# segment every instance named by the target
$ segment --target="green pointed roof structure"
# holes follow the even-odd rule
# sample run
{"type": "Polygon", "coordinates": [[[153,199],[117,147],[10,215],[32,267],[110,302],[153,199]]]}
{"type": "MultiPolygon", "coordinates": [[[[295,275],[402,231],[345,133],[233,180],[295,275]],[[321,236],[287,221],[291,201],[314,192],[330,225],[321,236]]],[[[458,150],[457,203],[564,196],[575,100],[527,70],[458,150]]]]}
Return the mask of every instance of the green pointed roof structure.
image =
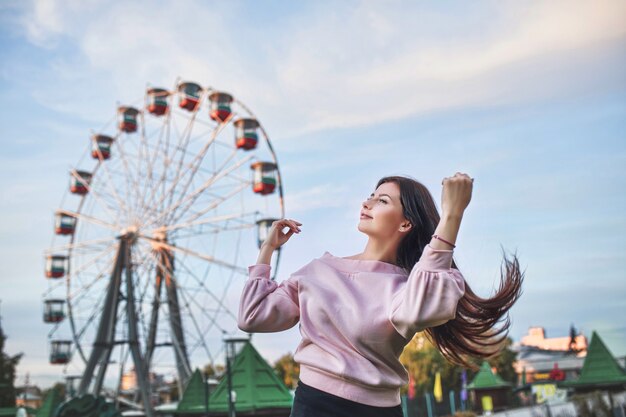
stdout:
{"type": "Polygon", "coordinates": [[[200,370],[196,369],[192,375],[184,391],[181,399],[177,407],[177,410],[187,413],[204,413],[206,409],[205,406],[205,385],[200,370]]]}
{"type": "Polygon", "coordinates": [[[7,407],[3,408],[0,408],[0,417],[15,417],[17,413],[20,408],[24,408],[27,412],[29,414],[34,414],[36,410],[30,407],[7,407]]]}
{"type": "MultiPolygon", "coordinates": [[[[291,409],[293,397],[282,381],[277,377],[273,369],[260,355],[250,342],[246,342],[235,359],[231,369],[232,381],[232,390],[236,392],[236,400],[235,405],[237,414],[272,409],[291,409]]],[[[205,414],[204,391],[204,385],[200,372],[196,370],[186,388],[177,409],[177,414],[205,414]]],[[[227,378],[223,378],[209,398],[209,412],[214,413],[226,413],[228,409],[228,383],[227,378]]]]}
{"type": "Polygon", "coordinates": [[[492,372],[491,367],[487,361],[484,361],[482,364],[480,369],[472,381],[467,387],[468,390],[486,389],[501,388],[510,388],[511,384],[503,380],[500,376],[496,375],[492,372]]]}
{"type": "Polygon", "coordinates": [[[626,371],[622,369],[616,360],[597,333],[594,330],[587,352],[581,373],[578,379],[573,381],[565,381],[560,385],[570,387],[602,387],[626,385],[626,371]]]}
{"type": "Polygon", "coordinates": [[[41,406],[36,413],[36,417],[53,417],[56,409],[63,400],[60,392],[57,387],[54,387],[50,390],[49,390],[44,399],[41,406]]]}

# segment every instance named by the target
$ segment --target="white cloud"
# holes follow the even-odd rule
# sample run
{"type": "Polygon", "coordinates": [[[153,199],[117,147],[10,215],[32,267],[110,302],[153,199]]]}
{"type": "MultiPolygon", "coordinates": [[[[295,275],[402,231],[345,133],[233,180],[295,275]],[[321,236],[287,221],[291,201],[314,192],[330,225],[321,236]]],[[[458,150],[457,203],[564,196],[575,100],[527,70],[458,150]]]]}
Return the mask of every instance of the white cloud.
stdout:
{"type": "Polygon", "coordinates": [[[305,189],[306,190],[288,194],[285,203],[288,208],[290,213],[301,213],[307,211],[325,208],[345,207],[349,202],[348,188],[344,186],[338,186],[334,184],[325,184],[305,189]]]}
{"type": "Polygon", "coordinates": [[[585,75],[567,70],[574,61],[584,59],[601,44],[624,38],[626,3],[619,1],[565,1],[500,3],[485,9],[489,12],[465,20],[450,15],[448,10],[438,13],[407,2],[361,2],[349,5],[320,4],[307,15],[257,24],[277,26],[289,36],[267,35],[238,23],[248,7],[193,1],[160,3],[158,7],[148,2],[63,2],[35,0],[23,18],[29,39],[39,45],[54,45],[61,41],[78,48],[79,55],[60,57],[36,95],[44,103],[44,97],[61,97],[47,104],[60,111],[76,114],[94,121],[112,101],[139,98],[146,82],[169,85],[179,76],[233,92],[250,106],[272,130],[274,138],[331,128],[367,125],[437,110],[511,102],[560,93],[580,82],[585,75]]]}

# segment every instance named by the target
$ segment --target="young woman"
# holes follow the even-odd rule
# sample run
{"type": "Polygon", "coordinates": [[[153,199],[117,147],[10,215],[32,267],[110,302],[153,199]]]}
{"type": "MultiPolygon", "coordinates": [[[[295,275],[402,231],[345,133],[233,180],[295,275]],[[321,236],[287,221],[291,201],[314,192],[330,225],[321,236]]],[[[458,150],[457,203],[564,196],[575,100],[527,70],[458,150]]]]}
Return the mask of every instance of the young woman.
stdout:
{"type": "Polygon", "coordinates": [[[451,258],[463,215],[471,199],[473,179],[459,172],[443,181],[441,218],[430,192],[417,181],[404,177],[385,177],[379,181],[374,193],[362,203],[358,229],[369,237],[363,253],[347,257],[336,257],[327,252],[297,271],[280,284],[270,280],[270,264],[272,253],[300,231],[302,224],[294,220],[285,219],[274,222],[260,251],[257,263],[249,268],[250,278],[245,285],[239,307],[239,327],[246,332],[274,332],[291,328],[299,322],[302,339],[293,358],[300,364],[300,381],[295,393],[291,417],[369,417],[403,416],[400,406],[400,387],[407,383],[407,373],[398,358],[415,333],[423,330],[447,359],[462,366],[472,367],[470,357],[486,357],[495,353],[509,330],[508,311],[521,293],[522,276],[516,257],[511,262],[505,258],[505,270],[498,290],[492,298],[484,299],[474,294],[451,258]]]}

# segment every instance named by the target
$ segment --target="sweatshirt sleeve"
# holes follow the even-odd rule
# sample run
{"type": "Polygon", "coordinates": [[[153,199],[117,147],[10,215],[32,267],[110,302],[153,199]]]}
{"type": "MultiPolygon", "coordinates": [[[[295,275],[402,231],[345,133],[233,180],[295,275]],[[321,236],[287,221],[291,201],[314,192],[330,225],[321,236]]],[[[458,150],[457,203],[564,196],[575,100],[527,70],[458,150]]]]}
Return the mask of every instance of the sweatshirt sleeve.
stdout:
{"type": "Polygon", "coordinates": [[[396,330],[406,339],[411,339],[416,332],[443,324],[455,317],[458,302],[465,292],[465,283],[462,275],[457,269],[451,269],[452,257],[452,250],[436,250],[427,244],[420,259],[410,273],[405,287],[395,295],[392,301],[389,317],[390,321],[396,330]]]}
{"type": "Polygon", "coordinates": [[[248,332],[276,332],[291,328],[299,321],[300,313],[298,295],[298,279],[296,274],[279,284],[270,279],[270,265],[258,264],[249,267],[249,278],[245,285],[240,299],[238,315],[238,327],[242,330],[248,332]]]}

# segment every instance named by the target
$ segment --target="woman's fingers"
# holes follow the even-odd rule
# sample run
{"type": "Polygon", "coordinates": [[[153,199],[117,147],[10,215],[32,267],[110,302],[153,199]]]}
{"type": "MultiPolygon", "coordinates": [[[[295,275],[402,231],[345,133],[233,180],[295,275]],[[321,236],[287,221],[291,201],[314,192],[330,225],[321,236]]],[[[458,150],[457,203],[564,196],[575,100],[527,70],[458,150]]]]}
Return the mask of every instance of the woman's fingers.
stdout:
{"type": "Polygon", "coordinates": [[[473,183],[475,178],[471,178],[468,174],[459,172],[456,172],[454,176],[450,177],[444,177],[442,181],[442,185],[443,185],[447,182],[452,180],[463,180],[468,179],[473,183]]]}
{"type": "Polygon", "coordinates": [[[300,227],[302,223],[289,219],[280,219],[282,220],[278,220],[273,223],[281,233],[283,229],[287,227],[291,230],[298,233],[301,231],[300,227]]]}

